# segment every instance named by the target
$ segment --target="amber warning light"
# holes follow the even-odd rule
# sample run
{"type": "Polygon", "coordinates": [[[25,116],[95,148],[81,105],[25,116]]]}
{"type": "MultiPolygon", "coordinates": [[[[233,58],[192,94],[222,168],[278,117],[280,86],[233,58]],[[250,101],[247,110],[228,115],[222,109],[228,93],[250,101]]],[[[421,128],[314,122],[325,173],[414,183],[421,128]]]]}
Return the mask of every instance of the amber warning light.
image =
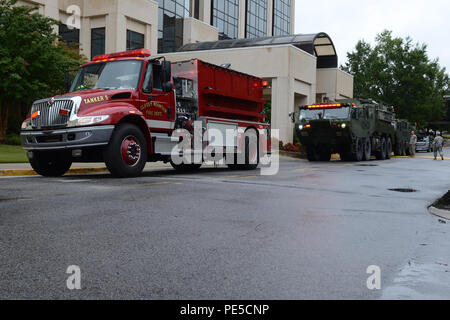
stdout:
{"type": "MultiPolygon", "coordinates": [[[[341,103],[337,104],[322,104],[310,105],[302,107],[302,109],[307,109],[311,110],[318,109],[335,109],[339,108],[346,107],[350,106],[350,104],[344,104],[341,103]]],[[[351,106],[355,106],[354,102],[353,104],[352,102],[351,106]]]]}

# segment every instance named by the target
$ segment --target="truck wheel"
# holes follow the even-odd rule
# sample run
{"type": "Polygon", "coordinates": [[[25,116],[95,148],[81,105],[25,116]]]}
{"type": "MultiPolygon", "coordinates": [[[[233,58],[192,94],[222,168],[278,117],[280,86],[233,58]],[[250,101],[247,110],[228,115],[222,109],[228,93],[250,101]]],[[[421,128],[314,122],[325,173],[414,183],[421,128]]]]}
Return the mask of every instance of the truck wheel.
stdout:
{"type": "Polygon", "coordinates": [[[386,141],[384,137],[380,139],[380,151],[379,149],[376,153],[376,156],[377,160],[386,160],[386,141]]]}
{"type": "Polygon", "coordinates": [[[130,123],[123,123],[116,128],[113,134],[109,144],[103,151],[104,159],[107,167],[113,176],[120,178],[133,177],[139,176],[142,172],[147,162],[147,143],[143,133],[138,127],[130,123]]]}
{"type": "Polygon", "coordinates": [[[50,152],[41,152],[35,151],[33,153],[33,157],[29,159],[30,164],[34,170],[40,175],[48,177],[58,177],[62,176],[71,168],[72,162],[71,154],[67,152],[56,151],[50,152]]]}
{"type": "Polygon", "coordinates": [[[306,150],[306,153],[308,161],[313,162],[318,161],[314,146],[305,146],[306,150]]]}
{"type": "Polygon", "coordinates": [[[364,155],[363,159],[366,161],[370,161],[371,159],[371,152],[372,150],[370,138],[366,138],[365,140],[364,138],[364,144],[363,142],[364,148],[364,155]]]}
{"type": "Polygon", "coordinates": [[[357,138],[355,142],[354,149],[352,156],[353,160],[359,162],[363,160],[364,154],[364,148],[363,139],[359,138],[357,138]]]}
{"type": "Polygon", "coordinates": [[[386,147],[386,159],[391,159],[392,155],[392,142],[390,137],[387,138],[386,147]]]}

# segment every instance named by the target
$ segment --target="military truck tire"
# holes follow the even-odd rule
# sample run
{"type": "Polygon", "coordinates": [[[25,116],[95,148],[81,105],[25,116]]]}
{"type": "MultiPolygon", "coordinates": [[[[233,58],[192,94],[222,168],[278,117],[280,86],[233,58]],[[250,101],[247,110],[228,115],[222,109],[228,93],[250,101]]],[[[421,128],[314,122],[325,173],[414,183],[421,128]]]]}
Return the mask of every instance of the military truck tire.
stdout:
{"type": "Polygon", "coordinates": [[[72,159],[70,153],[64,151],[60,151],[42,152],[35,151],[32,156],[29,160],[30,164],[34,170],[40,175],[47,177],[59,177],[64,175],[70,168],[72,164],[72,159]]]}
{"type": "Polygon", "coordinates": [[[370,138],[366,138],[365,140],[364,138],[364,144],[363,142],[364,148],[364,155],[363,159],[366,161],[370,161],[371,159],[371,150],[372,152],[371,142],[370,138]]]}
{"type": "Polygon", "coordinates": [[[116,128],[107,147],[104,148],[103,153],[105,164],[113,176],[120,178],[137,177],[142,173],[147,161],[147,143],[143,133],[138,127],[130,123],[123,123],[116,128]]]}
{"type": "Polygon", "coordinates": [[[391,159],[392,155],[392,142],[390,137],[388,137],[386,143],[386,159],[391,159]]]}
{"type": "Polygon", "coordinates": [[[353,154],[352,152],[352,157],[354,161],[359,162],[363,160],[364,156],[364,143],[362,138],[357,138],[355,142],[354,149],[353,154]]]}
{"type": "Polygon", "coordinates": [[[319,157],[314,146],[306,146],[306,153],[308,161],[312,162],[319,161],[319,157]]]}
{"type": "Polygon", "coordinates": [[[386,141],[384,137],[380,139],[380,150],[379,150],[376,152],[376,156],[377,160],[386,160],[386,141]]]}

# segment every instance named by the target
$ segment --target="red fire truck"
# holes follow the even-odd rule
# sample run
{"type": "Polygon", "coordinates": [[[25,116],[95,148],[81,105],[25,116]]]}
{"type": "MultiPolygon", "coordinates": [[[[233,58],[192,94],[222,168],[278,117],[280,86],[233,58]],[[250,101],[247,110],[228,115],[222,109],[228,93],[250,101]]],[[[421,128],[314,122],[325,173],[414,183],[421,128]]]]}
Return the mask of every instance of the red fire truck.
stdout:
{"type": "Polygon", "coordinates": [[[148,49],[136,50],[97,56],[79,69],[67,94],[35,101],[32,106],[30,116],[22,123],[21,140],[31,165],[36,172],[44,176],[60,176],[66,173],[74,162],[105,162],[110,172],[116,177],[134,177],[140,175],[146,163],[159,161],[170,162],[176,170],[192,170],[200,167],[205,158],[200,156],[200,162],[175,163],[172,159],[174,148],[187,136],[193,141],[200,138],[203,149],[215,147],[213,153],[223,154],[229,167],[237,169],[256,169],[261,155],[270,153],[270,126],[264,123],[265,115],[263,111],[263,90],[267,83],[259,78],[207,63],[196,59],[182,62],[171,63],[162,57],[152,58],[148,49]],[[225,140],[208,138],[213,130],[226,134],[233,131],[235,137],[225,140]],[[249,147],[250,134],[258,140],[256,148],[249,147]],[[175,139],[173,133],[180,129],[188,133],[175,139]],[[234,161],[240,156],[244,163],[231,161],[229,150],[234,161]],[[201,137],[195,136],[195,132],[201,132],[201,137]],[[200,131],[193,129],[201,125],[200,131]]]}

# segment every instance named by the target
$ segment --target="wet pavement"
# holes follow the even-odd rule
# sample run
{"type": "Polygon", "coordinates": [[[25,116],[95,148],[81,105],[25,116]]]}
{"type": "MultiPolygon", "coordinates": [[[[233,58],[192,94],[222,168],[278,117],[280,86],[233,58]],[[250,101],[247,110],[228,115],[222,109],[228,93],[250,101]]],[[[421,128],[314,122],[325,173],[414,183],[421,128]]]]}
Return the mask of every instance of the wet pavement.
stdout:
{"type": "Polygon", "coordinates": [[[450,189],[450,161],[433,161],[430,154],[419,154],[417,158],[396,158],[388,161],[311,163],[303,160],[281,158],[279,174],[272,176],[261,176],[258,171],[231,171],[227,169],[206,167],[194,174],[179,174],[165,167],[149,168],[141,178],[120,180],[106,175],[68,176],[61,178],[23,177],[0,178],[0,298],[139,299],[443,299],[450,299],[450,223],[429,214],[427,208],[450,189]],[[81,290],[68,291],[66,270],[71,264],[81,268],[81,290]],[[368,290],[366,268],[374,265],[381,268],[381,290],[368,290]]]}

